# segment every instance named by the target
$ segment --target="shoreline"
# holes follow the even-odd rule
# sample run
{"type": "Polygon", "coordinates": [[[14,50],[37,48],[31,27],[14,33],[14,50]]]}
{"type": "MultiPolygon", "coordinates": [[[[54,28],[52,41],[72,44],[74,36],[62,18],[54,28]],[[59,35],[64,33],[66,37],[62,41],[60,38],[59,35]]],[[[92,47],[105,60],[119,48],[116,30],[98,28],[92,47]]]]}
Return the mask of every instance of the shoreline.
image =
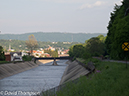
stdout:
{"type": "Polygon", "coordinates": [[[39,60],[37,61],[43,64],[49,63],[55,61],[53,60],[39,60]]]}

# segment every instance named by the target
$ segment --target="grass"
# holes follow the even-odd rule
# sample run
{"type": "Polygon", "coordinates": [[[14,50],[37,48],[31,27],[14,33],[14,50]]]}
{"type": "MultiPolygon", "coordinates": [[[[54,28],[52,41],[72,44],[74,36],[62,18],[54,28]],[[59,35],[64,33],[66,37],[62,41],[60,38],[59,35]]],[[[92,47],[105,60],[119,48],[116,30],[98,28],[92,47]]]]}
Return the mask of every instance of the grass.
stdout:
{"type": "Polygon", "coordinates": [[[4,64],[9,63],[11,62],[5,61],[0,61],[0,64],[4,64]]]}
{"type": "Polygon", "coordinates": [[[0,64],[4,64],[13,63],[19,63],[24,61],[0,61],[0,64]]]}
{"type": "MultiPolygon", "coordinates": [[[[62,90],[57,92],[57,96],[129,96],[129,69],[126,69],[126,68],[125,64],[121,63],[110,62],[98,61],[96,59],[92,59],[89,61],[93,61],[97,63],[95,63],[96,68],[95,72],[89,75],[88,77],[84,76],[79,78],[79,82],[76,84],[69,82],[66,87],[62,90]]],[[[87,62],[88,60],[87,61],[83,61],[83,62],[87,62]]]]}

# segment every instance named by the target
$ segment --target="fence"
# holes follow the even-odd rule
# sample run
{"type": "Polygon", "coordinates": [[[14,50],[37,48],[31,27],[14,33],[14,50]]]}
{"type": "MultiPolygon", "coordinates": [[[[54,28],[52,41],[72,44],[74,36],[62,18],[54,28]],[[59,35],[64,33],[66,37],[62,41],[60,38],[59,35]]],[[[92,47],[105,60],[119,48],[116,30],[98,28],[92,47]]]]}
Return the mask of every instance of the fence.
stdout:
{"type": "MultiPolygon", "coordinates": [[[[59,91],[63,90],[64,87],[67,86],[68,83],[67,82],[63,84],[50,89],[45,91],[43,91],[38,95],[32,95],[35,96],[56,96],[56,93],[59,91]]],[[[72,81],[71,82],[75,84],[78,83],[79,79],[79,78],[72,81]]]]}

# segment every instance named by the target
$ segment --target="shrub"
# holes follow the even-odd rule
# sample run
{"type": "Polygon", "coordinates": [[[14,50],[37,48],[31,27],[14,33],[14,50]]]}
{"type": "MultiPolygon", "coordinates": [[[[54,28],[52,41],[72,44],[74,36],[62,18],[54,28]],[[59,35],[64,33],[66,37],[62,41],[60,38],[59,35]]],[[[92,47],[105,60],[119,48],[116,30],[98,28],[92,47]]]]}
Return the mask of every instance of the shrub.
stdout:
{"type": "Polygon", "coordinates": [[[110,67],[108,65],[104,67],[107,69],[110,67]]]}
{"type": "Polygon", "coordinates": [[[72,61],[76,60],[76,58],[75,56],[72,60],[72,61]]]}
{"type": "Polygon", "coordinates": [[[5,61],[5,57],[4,53],[3,48],[4,47],[0,46],[0,61],[5,61]]]}
{"type": "Polygon", "coordinates": [[[25,55],[21,58],[25,61],[31,61],[32,60],[32,56],[26,55],[25,55]]]}
{"type": "Polygon", "coordinates": [[[90,60],[94,63],[96,63],[100,62],[100,60],[95,58],[93,58],[90,60]]]}
{"type": "Polygon", "coordinates": [[[84,60],[85,59],[91,58],[91,54],[87,52],[85,52],[83,56],[84,60]]]}

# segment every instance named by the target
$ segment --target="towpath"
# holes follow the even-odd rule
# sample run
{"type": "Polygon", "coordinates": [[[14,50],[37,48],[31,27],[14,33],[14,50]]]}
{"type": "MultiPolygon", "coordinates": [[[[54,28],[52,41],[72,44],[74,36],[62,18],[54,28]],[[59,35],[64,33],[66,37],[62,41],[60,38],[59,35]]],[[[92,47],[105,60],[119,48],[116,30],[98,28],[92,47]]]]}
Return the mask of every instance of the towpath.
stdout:
{"type": "MultiPolygon", "coordinates": [[[[121,63],[126,63],[126,61],[120,60],[115,60],[105,59],[101,60],[103,59],[100,57],[91,57],[94,58],[104,61],[114,62],[121,63]]],[[[129,64],[129,61],[127,61],[127,64],[129,64]]]]}

